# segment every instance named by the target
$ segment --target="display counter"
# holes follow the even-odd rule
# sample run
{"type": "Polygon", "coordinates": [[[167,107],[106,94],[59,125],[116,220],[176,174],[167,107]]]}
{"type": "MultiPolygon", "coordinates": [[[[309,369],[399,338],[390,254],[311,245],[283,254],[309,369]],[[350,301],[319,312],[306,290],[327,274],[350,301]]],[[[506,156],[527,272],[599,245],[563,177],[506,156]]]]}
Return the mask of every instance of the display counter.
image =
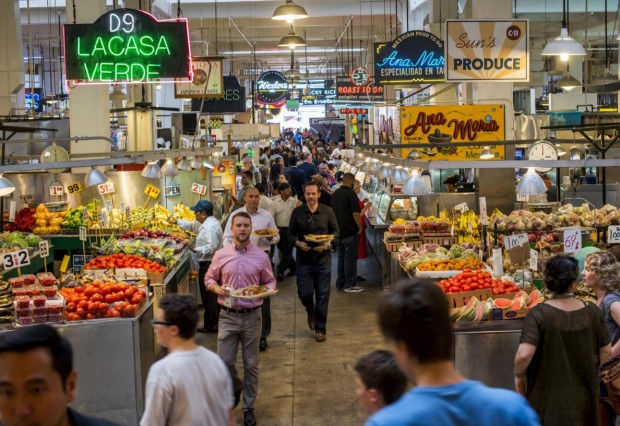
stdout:
{"type": "MultiPolygon", "coordinates": [[[[155,360],[155,346],[153,329],[150,322],[153,317],[153,304],[147,301],[135,318],[103,319],[88,321],[80,321],[56,325],[59,330],[72,344],[74,355],[74,367],[78,374],[76,398],[72,406],[82,413],[104,418],[122,425],[136,426],[144,410],[144,390],[148,371],[155,360]]],[[[12,330],[5,330],[1,333],[10,333],[12,330]]]]}
{"type": "Polygon", "coordinates": [[[392,283],[390,275],[391,275],[392,270],[398,271],[402,269],[399,267],[395,268],[391,266],[392,260],[392,256],[386,249],[383,241],[384,237],[384,233],[388,230],[388,224],[385,224],[379,217],[370,217],[366,216],[364,220],[366,221],[366,230],[365,230],[369,251],[376,259],[381,266],[382,270],[382,284],[383,288],[389,287],[392,283]]]}

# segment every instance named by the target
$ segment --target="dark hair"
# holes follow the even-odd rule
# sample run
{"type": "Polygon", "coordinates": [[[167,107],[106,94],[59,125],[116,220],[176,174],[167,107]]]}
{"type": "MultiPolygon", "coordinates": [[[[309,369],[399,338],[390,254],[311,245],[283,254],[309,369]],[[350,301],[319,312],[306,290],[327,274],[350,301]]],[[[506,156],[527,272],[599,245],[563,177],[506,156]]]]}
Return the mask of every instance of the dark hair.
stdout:
{"type": "Polygon", "coordinates": [[[245,170],[244,172],[243,170],[242,176],[246,176],[245,177],[250,179],[251,181],[253,178],[253,173],[251,171],[247,170],[245,170]]]}
{"type": "Polygon", "coordinates": [[[615,246],[611,246],[608,250],[612,255],[614,255],[617,261],[620,261],[620,245],[613,245],[615,246]]]}
{"type": "Polygon", "coordinates": [[[378,309],[379,324],[382,332],[386,338],[392,341],[405,344],[410,356],[414,357],[421,364],[451,360],[454,342],[453,331],[445,296],[440,288],[435,284],[423,280],[415,279],[413,280],[402,280],[380,299],[378,309]]]}
{"type": "Polygon", "coordinates": [[[31,326],[18,328],[10,332],[4,333],[0,335],[0,354],[10,352],[24,353],[34,349],[43,348],[49,350],[52,360],[52,367],[60,376],[64,388],[66,391],[66,382],[73,369],[73,351],[70,343],[65,337],[61,336],[55,328],[47,324],[40,324],[31,326]]]}
{"type": "Polygon", "coordinates": [[[548,260],[545,266],[544,277],[545,287],[549,290],[558,294],[564,294],[569,290],[572,284],[576,282],[579,276],[579,267],[578,260],[573,257],[565,255],[555,255],[548,260]]]}
{"type": "Polygon", "coordinates": [[[251,217],[247,212],[241,211],[242,212],[235,213],[232,218],[231,223],[231,225],[233,225],[235,221],[235,218],[240,217],[246,218],[250,220],[251,223],[251,217]]]}
{"type": "Polygon", "coordinates": [[[278,184],[277,189],[277,190],[281,192],[282,191],[291,188],[291,185],[288,183],[286,182],[282,182],[278,184]]]}
{"type": "Polygon", "coordinates": [[[278,146],[279,147],[275,147],[274,150],[274,154],[280,154],[282,151],[280,147],[278,146]]]}
{"type": "Polygon", "coordinates": [[[375,350],[358,359],[354,364],[353,368],[358,374],[362,382],[367,389],[376,389],[382,397],[385,404],[388,405],[396,401],[402,396],[406,389],[407,385],[407,378],[398,366],[392,353],[386,350],[375,350]]]}
{"type": "Polygon", "coordinates": [[[335,177],[338,182],[342,181],[344,176],[344,172],[343,171],[339,171],[335,173],[335,177]]]}
{"type": "Polygon", "coordinates": [[[175,325],[179,330],[179,336],[183,339],[190,339],[195,335],[198,322],[198,307],[194,296],[184,295],[173,293],[164,295],[157,306],[164,311],[164,320],[172,325],[175,325]]]}
{"type": "Polygon", "coordinates": [[[298,159],[296,158],[298,157],[294,155],[290,157],[289,158],[289,166],[293,166],[297,165],[298,159]]]}
{"type": "Polygon", "coordinates": [[[282,173],[282,166],[279,164],[275,164],[271,166],[269,174],[269,179],[270,177],[271,182],[277,182],[277,181],[279,177],[282,173]]]}
{"type": "Polygon", "coordinates": [[[264,183],[260,182],[259,182],[254,185],[254,186],[259,192],[260,193],[265,193],[266,189],[266,185],[264,183]]]}
{"type": "Polygon", "coordinates": [[[355,181],[355,175],[354,175],[351,173],[345,173],[343,176],[342,183],[343,181],[343,185],[349,186],[353,186],[353,185],[355,181]]]}
{"type": "Polygon", "coordinates": [[[306,189],[306,188],[310,186],[316,186],[317,190],[317,191],[320,195],[321,190],[320,185],[314,180],[310,180],[303,185],[304,193],[306,189]]]}

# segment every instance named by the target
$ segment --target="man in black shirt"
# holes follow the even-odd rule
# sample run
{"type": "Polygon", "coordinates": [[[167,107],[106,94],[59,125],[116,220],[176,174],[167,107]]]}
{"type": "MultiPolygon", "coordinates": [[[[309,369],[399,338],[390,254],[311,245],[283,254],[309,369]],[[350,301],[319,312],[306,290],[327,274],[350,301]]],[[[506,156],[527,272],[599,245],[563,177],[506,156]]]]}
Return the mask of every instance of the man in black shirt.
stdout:
{"type": "Polygon", "coordinates": [[[302,153],[302,158],[303,162],[299,165],[298,164],[298,169],[302,170],[305,174],[305,178],[304,183],[310,181],[313,175],[317,174],[318,170],[312,161],[312,154],[308,152],[302,153]]]}
{"type": "Polygon", "coordinates": [[[332,195],[332,207],[336,217],[340,231],[340,237],[337,244],[338,258],[338,273],[336,283],[336,288],[351,293],[364,291],[363,287],[356,286],[357,270],[357,262],[359,247],[360,234],[362,227],[359,201],[357,196],[353,189],[353,185],[355,181],[355,176],[350,173],[345,173],[343,177],[343,184],[332,195]]]}
{"type": "Polygon", "coordinates": [[[297,197],[301,200],[303,199],[303,186],[306,182],[305,174],[302,170],[297,167],[297,157],[292,155],[289,159],[289,168],[283,173],[289,177],[289,184],[292,186],[297,197]]]}
{"type": "Polygon", "coordinates": [[[316,332],[315,338],[318,343],[326,340],[326,326],[331,280],[331,249],[330,245],[307,242],[305,237],[310,234],[319,235],[333,235],[337,238],[339,234],[339,229],[333,210],[328,206],[318,203],[319,188],[316,182],[310,181],[304,187],[305,204],[294,209],[290,219],[288,235],[290,245],[297,247],[296,264],[298,295],[307,312],[308,327],[316,332]]]}

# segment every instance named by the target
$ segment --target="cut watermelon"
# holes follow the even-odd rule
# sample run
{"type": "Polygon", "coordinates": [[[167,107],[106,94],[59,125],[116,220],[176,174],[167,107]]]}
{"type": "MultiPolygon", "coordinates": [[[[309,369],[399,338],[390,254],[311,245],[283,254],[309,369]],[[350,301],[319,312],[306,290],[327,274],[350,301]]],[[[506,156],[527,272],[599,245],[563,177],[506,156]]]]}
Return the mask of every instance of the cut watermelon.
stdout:
{"type": "Polygon", "coordinates": [[[500,298],[498,298],[493,300],[493,306],[494,308],[498,308],[506,311],[507,310],[509,309],[512,303],[512,301],[508,299],[500,298]]]}
{"type": "Polygon", "coordinates": [[[511,311],[515,311],[526,308],[527,306],[527,293],[523,291],[519,291],[515,296],[513,299],[509,310],[511,311]]]}
{"type": "Polygon", "coordinates": [[[480,302],[476,297],[471,297],[465,306],[463,306],[461,316],[455,321],[470,321],[474,320],[477,306],[480,302]]]}
{"type": "Polygon", "coordinates": [[[480,321],[484,319],[485,309],[486,304],[485,302],[481,302],[477,304],[475,308],[475,312],[474,321],[480,321]]]}
{"type": "Polygon", "coordinates": [[[528,302],[528,308],[530,309],[532,308],[543,301],[543,297],[540,291],[539,290],[535,290],[529,295],[528,302]]]}

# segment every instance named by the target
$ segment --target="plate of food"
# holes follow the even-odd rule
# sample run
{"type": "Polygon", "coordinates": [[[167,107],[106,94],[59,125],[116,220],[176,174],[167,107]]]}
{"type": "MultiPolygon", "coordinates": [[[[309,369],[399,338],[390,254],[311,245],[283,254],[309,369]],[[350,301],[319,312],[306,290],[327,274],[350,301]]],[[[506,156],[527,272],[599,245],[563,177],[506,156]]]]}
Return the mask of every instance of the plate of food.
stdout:
{"type": "Polygon", "coordinates": [[[335,236],[330,234],[308,234],[304,236],[304,237],[306,241],[314,243],[328,244],[330,242],[335,238],[335,236]]]}
{"type": "Polygon", "coordinates": [[[277,294],[278,290],[272,290],[267,288],[266,286],[259,285],[257,286],[250,286],[239,289],[235,289],[230,292],[230,296],[242,299],[258,299],[267,297],[273,295],[277,294]]]}
{"type": "Polygon", "coordinates": [[[266,229],[258,229],[252,232],[255,236],[260,237],[274,237],[278,235],[279,235],[279,231],[280,230],[276,229],[264,228],[266,229]]]}

